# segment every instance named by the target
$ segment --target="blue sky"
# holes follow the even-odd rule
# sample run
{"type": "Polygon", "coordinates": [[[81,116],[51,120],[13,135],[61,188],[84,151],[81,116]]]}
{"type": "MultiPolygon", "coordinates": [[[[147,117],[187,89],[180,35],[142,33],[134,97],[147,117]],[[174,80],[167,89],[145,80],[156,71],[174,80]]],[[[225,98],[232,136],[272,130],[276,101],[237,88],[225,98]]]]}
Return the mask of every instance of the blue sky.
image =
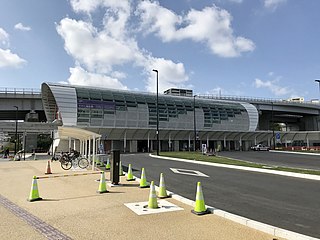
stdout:
{"type": "Polygon", "coordinates": [[[301,1],[285,0],[165,0],[161,1],[97,0],[71,0],[67,1],[37,0],[20,1],[16,0],[0,0],[0,88],[40,88],[40,84],[45,81],[150,92],[155,92],[156,76],[152,69],[159,69],[159,89],[163,91],[171,87],[192,88],[195,94],[232,95],[285,99],[300,96],[307,100],[319,98],[319,89],[314,80],[320,78],[320,13],[320,1],[316,0],[301,1]]]}

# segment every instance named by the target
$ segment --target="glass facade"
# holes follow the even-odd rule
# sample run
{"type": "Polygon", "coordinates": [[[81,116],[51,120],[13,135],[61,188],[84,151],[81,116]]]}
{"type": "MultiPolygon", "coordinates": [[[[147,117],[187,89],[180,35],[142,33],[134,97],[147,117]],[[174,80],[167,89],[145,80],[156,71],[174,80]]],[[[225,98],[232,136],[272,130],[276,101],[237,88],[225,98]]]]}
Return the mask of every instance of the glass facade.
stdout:
{"type": "MultiPolygon", "coordinates": [[[[77,103],[77,125],[84,126],[136,128],[155,128],[157,123],[157,114],[156,95],[143,93],[104,89],[92,89],[84,87],[76,87],[77,103]]],[[[193,114],[195,109],[196,117],[196,124],[197,130],[248,130],[249,124],[249,116],[245,107],[238,103],[218,100],[214,100],[195,98],[195,106],[193,97],[185,97],[165,95],[159,95],[158,108],[159,106],[159,123],[161,128],[168,129],[192,130],[194,126],[193,114]]]]}

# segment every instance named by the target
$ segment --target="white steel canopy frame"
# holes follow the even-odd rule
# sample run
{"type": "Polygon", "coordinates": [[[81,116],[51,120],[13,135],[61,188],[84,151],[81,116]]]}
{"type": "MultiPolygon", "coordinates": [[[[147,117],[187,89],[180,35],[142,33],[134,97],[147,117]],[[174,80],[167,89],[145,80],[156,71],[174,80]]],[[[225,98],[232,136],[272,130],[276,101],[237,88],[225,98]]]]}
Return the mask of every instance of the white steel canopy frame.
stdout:
{"type": "MultiPolygon", "coordinates": [[[[59,126],[58,128],[57,135],[57,139],[71,139],[69,138],[78,139],[80,142],[80,147],[84,141],[89,141],[89,147],[88,152],[89,160],[91,159],[90,156],[91,150],[92,152],[92,170],[96,169],[95,168],[95,162],[94,160],[97,153],[96,145],[96,141],[101,138],[101,135],[94,132],[79,128],[75,127],[71,127],[59,126]],[[91,146],[91,139],[93,143],[91,146]]],[[[85,146],[85,150],[87,149],[86,144],[84,144],[85,146]]]]}

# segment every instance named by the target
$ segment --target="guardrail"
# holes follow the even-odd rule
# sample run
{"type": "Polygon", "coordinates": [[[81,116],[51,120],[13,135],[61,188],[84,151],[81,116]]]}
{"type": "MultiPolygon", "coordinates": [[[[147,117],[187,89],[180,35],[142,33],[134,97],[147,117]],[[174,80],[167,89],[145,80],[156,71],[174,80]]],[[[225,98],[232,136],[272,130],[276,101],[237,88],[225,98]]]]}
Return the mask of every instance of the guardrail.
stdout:
{"type": "Polygon", "coordinates": [[[20,94],[24,95],[26,94],[37,95],[41,94],[41,90],[40,89],[26,88],[0,88],[0,95],[1,93],[4,94],[20,94]]]}
{"type": "Polygon", "coordinates": [[[237,96],[233,96],[225,95],[221,96],[213,95],[198,95],[199,98],[215,99],[222,100],[238,101],[251,102],[271,103],[279,103],[288,104],[307,105],[311,105],[315,106],[316,105],[320,105],[320,103],[318,102],[306,102],[292,101],[283,99],[261,98],[257,97],[237,96]]]}

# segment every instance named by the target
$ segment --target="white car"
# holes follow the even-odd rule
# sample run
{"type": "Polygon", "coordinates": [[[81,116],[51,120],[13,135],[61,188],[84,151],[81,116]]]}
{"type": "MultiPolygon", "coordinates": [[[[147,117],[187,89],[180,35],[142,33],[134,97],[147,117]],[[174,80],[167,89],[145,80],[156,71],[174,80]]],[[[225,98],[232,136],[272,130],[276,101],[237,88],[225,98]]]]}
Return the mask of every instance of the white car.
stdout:
{"type": "Polygon", "coordinates": [[[262,144],[257,144],[259,145],[256,145],[252,147],[251,146],[251,150],[258,151],[269,151],[270,149],[271,148],[262,144]]]}

